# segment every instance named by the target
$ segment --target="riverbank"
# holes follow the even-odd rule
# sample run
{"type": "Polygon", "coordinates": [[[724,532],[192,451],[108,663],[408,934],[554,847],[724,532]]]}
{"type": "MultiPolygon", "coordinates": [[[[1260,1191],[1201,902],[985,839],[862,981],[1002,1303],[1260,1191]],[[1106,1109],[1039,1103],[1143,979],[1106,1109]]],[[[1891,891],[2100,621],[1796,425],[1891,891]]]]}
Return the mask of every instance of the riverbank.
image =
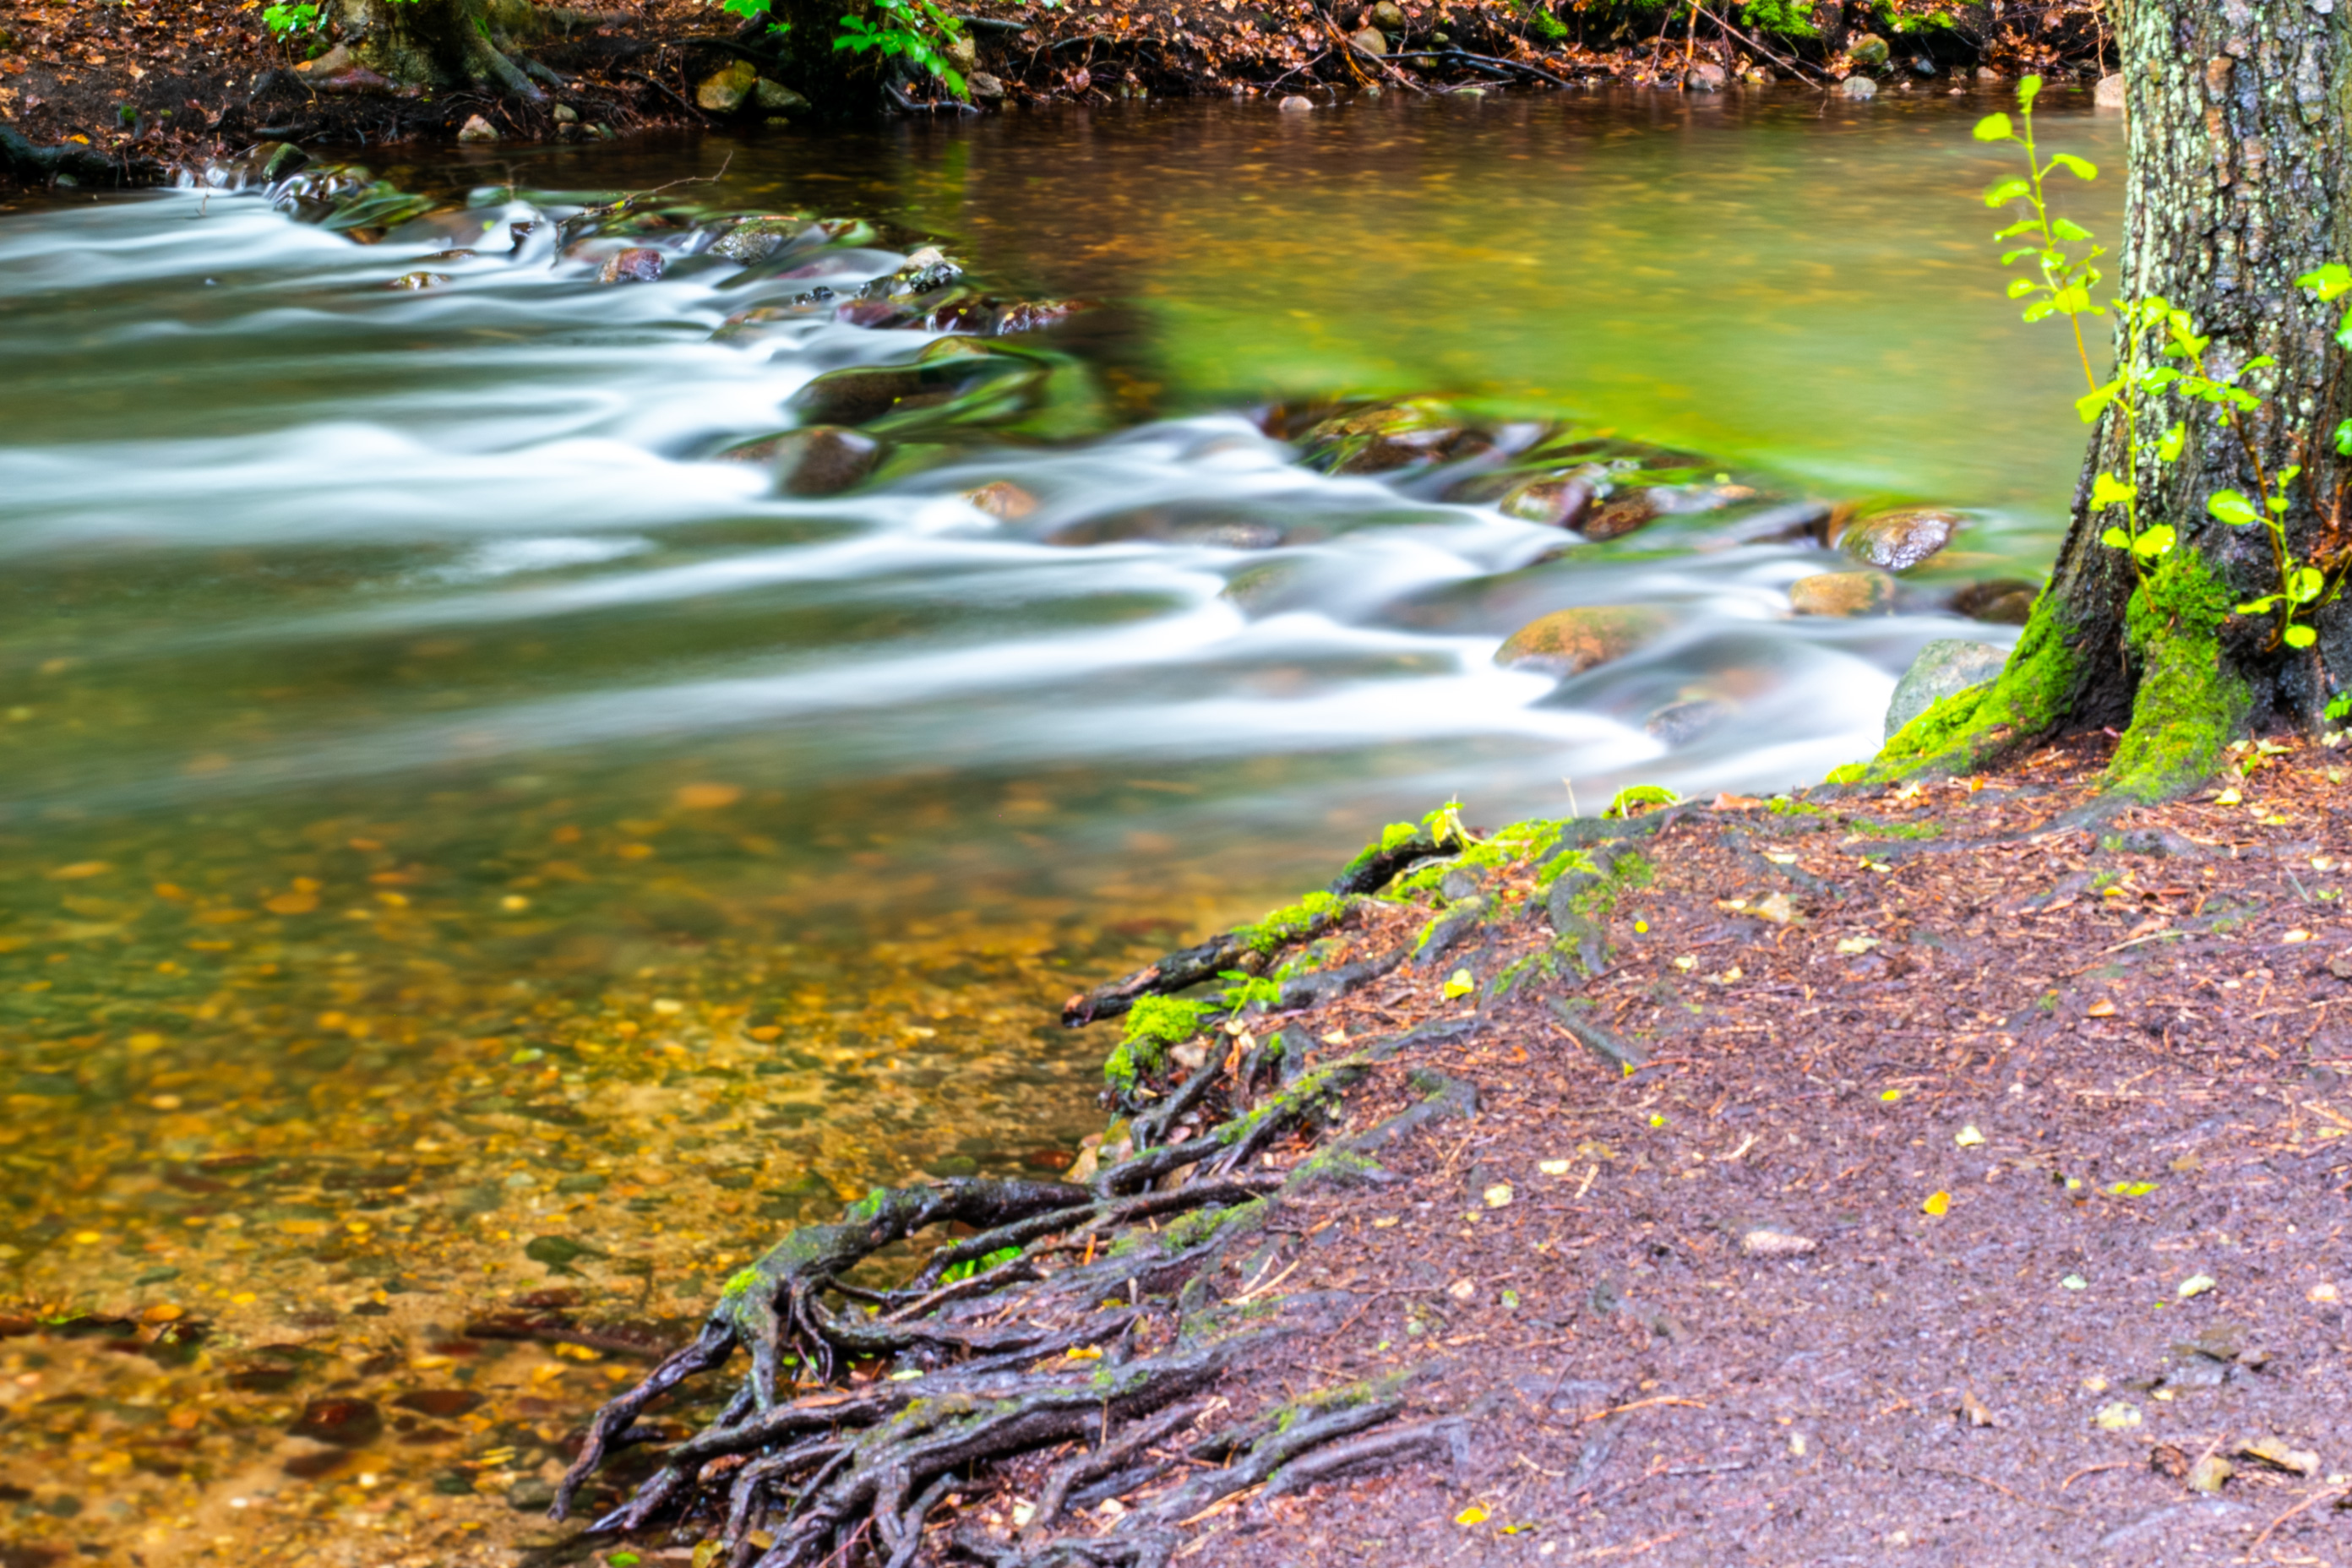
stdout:
{"type": "MultiPolygon", "coordinates": [[[[1696,34],[1654,13],[1579,5],[1556,16],[1493,1],[1369,5],[1331,13],[1302,0],[1262,0],[1223,8],[1150,0],[1079,11],[1051,5],[988,4],[969,13],[970,105],[984,110],[1195,94],[1297,97],[1302,107],[1353,92],[1538,89],[1610,82],[1706,91],[1780,81],[1827,91],[1853,79],[1888,92],[1951,91],[1984,74],[2099,77],[2109,50],[2101,10],[2092,0],[2068,0],[2010,18],[1910,0],[1894,6],[1885,37],[1825,16],[1823,27],[1774,36],[1693,11],[1696,34]]],[[[794,123],[803,109],[766,107],[757,94],[705,92],[712,75],[738,61],[794,76],[694,0],[626,0],[589,12],[547,5],[539,37],[510,40],[554,74],[547,101],[527,105],[477,92],[425,93],[350,68],[326,35],[270,36],[258,7],[209,0],[168,8],[31,0],[0,31],[0,180],[25,185],[145,184],[201,166],[256,140],[288,139],[335,145],[451,141],[476,121],[478,135],[523,142],[625,136],[655,130],[794,123]]]]}
{"type": "MultiPolygon", "coordinates": [[[[2352,1044],[2333,1016],[2352,995],[2352,925],[2341,913],[2343,770],[2324,746],[2243,747],[2228,785],[2174,806],[2117,809],[2095,796],[2098,745],[2045,751],[2005,775],[1900,789],[1654,805],[1624,817],[1459,833],[1449,814],[1391,829],[1323,894],[1070,1002],[1073,1022],[1133,1006],[1107,1074],[1121,1119],[1039,1208],[1076,1207],[950,1245],[911,1291],[874,1295],[885,1322],[1018,1323],[1027,1336],[976,1407],[946,1346],[973,1326],[900,1341],[866,1376],[804,1402],[871,1434],[809,1486],[793,1525],[757,1536],[781,1563],[866,1539],[871,1506],[896,1561],[1272,1562],[1869,1559],[2003,1539],[2036,1554],[2297,1552],[2335,1538],[2351,1427],[2330,1390],[2347,1340],[2336,1200],[2352,1178],[2352,1044]],[[1039,1427],[1079,1354],[1094,1357],[1101,1432],[1039,1427]],[[867,1466],[908,1466],[912,1479],[877,1505],[867,1466]],[[971,1284],[922,1293],[959,1258],[984,1265],[971,1284]]],[[[811,1282],[900,1237],[886,1203],[794,1239],[729,1293],[811,1282]]],[[[761,1471],[788,1477],[799,1453],[738,1405],[683,1450],[730,1474],[729,1453],[785,1450],[761,1471]]],[[[660,1519],[695,1484],[674,1456],[606,1525],[660,1519]]],[[[754,1328],[722,1303],[705,1350],[754,1328]]],[[[822,1317],[784,1328],[804,1348],[842,1331],[822,1317]]],[[[761,1518],[761,1493],[736,1488],[736,1520],[761,1518]]]]}

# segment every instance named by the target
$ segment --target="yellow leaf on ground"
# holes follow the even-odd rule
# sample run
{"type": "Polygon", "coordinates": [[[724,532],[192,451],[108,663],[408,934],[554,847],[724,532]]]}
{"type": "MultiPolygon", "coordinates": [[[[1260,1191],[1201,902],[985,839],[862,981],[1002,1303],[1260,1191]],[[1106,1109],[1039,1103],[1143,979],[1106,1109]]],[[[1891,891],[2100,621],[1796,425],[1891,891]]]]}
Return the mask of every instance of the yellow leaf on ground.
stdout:
{"type": "Polygon", "coordinates": [[[1938,1191],[1927,1196],[1921,1205],[1922,1212],[1932,1216],[1944,1215],[1949,1210],[1951,1200],[1948,1192],[1938,1191]]]}
{"type": "Polygon", "coordinates": [[[1473,1504],[1454,1517],[1456,1524],[1464,1526],[1475,1526],[1486,1521],[1490,1515],[1482,1507],[1473,1504]]]}
{"type": "Polygon", "coordinates": [[[1469,994],[1475,986],[1475,979],[1468,968],[1455,970],[1447,979],[1443,987],[1443,995],[1449,1000],[1469,994]]]}
{"type": "Polygon", "coordinates": [[[1509,1184],[1496,1184],[1486,1188],[1483,1194],[1487,1208],[1500,1208],[1508,1205],[1513,1200],[1513,1189],[1509,1184]]]}
{"type": "Polygon", "coordinates": [[[2112,1000],[2102,998],[2090,1005],[2086,1010],[2086,1016],[2093,1017],[2105,1017],[2114,1016],[2117,1010],[2112,1000]]]}
{"type": "Polygon", "coordinates": [[[1980,1131],[1972,1124],[1964,1126],[1956,1136],[1955,1142],[1959,1147],[1972,1147],[1983,1144],[1986,1141],[1980,1131]]]}

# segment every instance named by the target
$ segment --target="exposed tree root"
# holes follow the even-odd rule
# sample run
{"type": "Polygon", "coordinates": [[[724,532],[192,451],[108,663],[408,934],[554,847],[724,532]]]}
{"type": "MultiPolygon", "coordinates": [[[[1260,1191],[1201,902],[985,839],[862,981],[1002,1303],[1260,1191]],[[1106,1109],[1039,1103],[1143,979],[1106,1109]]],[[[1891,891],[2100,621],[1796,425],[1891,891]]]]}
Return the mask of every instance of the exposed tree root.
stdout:
{"type": "MultiPolygon", "coordinates": [[[[720,1536],[732,1568],[795,1568],[822,1562],[892,1568],[957,1556],[1011,1568],[1144,1568],[1169,1561],[1183,1521],[1240,1489],[1338,1475],[1437,1451],[1435,1428],[1409,1427],[1383,1443],[1363,1437],[1402,1410],[1402,1400],[1365,1394],[1204,1429],[1224,1404],[1202,1398],[1263,1339],[1231,1313],[1202,1312],[1196,1286],[1235,1244],[1252,1237],[1283,1176],[1250,1170],[1259,1152],[1322,1121],[1381,1054],[1368,1050],[1310,1072],[1277,1047],[1208,1062],[1131,1123],[1135,1152],[1087,1183],[971,1179],[872,1194],[835,1224],[801,1228],[730,1281],[698,1336],[599,1411],[554,1506],[564,1518],[584,1483],[619,1450],[670,1437],[638,1419],[653,1402],[747,1350],[750,1375],[719,1417],[667,1449],[653,1474],[591,1528],[610,1532],[675,1523],[720,1536]],[[1057,1448],[1072,1450],[1055,1465],[1017,1540],[962,1521],[925,1531],[928,1519],[951,1492],[986,1493],[995,1467],[1057,1448]],[[894,1289],[852,1286],[845,1276],[885,1248],[948,1224],[966,1226],[894,1289]],[[1108,1532],[1057,1535],[1067,1510],[1115,1497],[1137,1499],[1108,1532]]],[[[1467,1086],[1445,1083],[1399,1124],[1475,1103],[1467,1086]]],[[[1289,1182],[1348,1173],[1307,1161],[1289,1182]]]]}

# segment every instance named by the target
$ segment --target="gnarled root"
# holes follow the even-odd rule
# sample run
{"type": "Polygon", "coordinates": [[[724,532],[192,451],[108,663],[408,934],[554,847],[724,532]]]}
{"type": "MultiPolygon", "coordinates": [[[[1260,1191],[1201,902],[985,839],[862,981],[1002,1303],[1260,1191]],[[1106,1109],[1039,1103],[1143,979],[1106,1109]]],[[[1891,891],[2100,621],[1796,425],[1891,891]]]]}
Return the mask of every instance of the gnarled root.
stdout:
{"type": "Polygon", "coordinates": [[[979,1178],[874,1193],[835,1223],[799,1229],[730,1279],[699,1334],[600,1411],[558,1493],[554,1516],[564,1518],[583,1484],[619,1449],[667,1437],[638,1419],[652,1402],[748,1351],[749,1377],[716,1421],[663,1453],[658,1468],[593,1529],[627,1531],[683,1516],[716,1519],[734,1568],[793,1568],[830,1560],[908,1568],[923,1552],[926,1521],[950,1491],[986,1492],[992,1468],[1022,1456],[1077,1446],[1055,1467],[1022,1539],[1013,1543],[961,1528],[933,1534],[933,1543],[988,1563],[1133,1568],[1167,1561],[1181,1522],[1230,1492],[1274,1479],[1311,1452],[1351,1453],[1346,1442],[1396,1415],[1401,1401],[1373,1398],[1203,1432],[1204,1394],[1261,1337],[1179,1314],[1174,1299],[1253,1229],[1282,1176],[1248,1168],[1276,1140],[1319,1121],[1370,1059],[1354,1057],[1310,1072],[1267,1075],[1258,1052],[1203,1067],[1135,1125],[1138,1152],[1086,1184],[979,1178]],[[898,1288],[880,1291],[847,1285],[844,1276],[884,1248],[949,1222],[972,1230],[943,1244],[898,1288]],[[1103,1535],[1055,1536],[1066,1510],[1162,1487],[1103,1535]],[[892,1365],[890,1377],[842,1384],[834,1374],[845,1363],[892,1365]],[[1251,1105],[1251,1085],[1271,1075],[1269,1092],[1251,1105]],[[1226,1120],[1205,1132],[1189,1132],[1220,1112],[1226,1120]]]}

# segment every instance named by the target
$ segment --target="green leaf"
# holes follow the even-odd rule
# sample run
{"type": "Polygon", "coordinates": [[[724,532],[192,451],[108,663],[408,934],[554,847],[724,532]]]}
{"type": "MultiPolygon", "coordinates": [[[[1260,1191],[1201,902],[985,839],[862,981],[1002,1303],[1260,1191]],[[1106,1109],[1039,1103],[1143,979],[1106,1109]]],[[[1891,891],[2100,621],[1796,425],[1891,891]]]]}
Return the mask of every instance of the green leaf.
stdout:
{"type": "Polygon", "coordinates": [[[2324,586],[2324,578],[2321,573],[2311,567],[2299,567],[2291,574],[2288,584],[2288,592],[2296,604],[2310,603],[2318,597],[2324,586]]]}
{"type": "Polygon", "coordinates": [[[2019,81],[2017,92],[2021,110],[2030,111],[2043,85],[2042,78],[2038,75],[2029,75],[2019,81]]]}
{"type": "Polygon", "coordinates": [[[2043,320],[2055,313],[2057,307],[2052,300],[2046,299],[2036,302],[2022,312],[2021,319],[2029,323],[2043,320]]]}
{"type": "Polygon", "coordinates": [[[2021,258],[2035,254],[2037,247],[2029,247],[2011,250],[2003,253],[2000,259],[2000,266],[2006,267],[2012,265],[2021,258]]]}
{"type": "Polygon", "coordinates": [[[2102,472],[2095,477],[2094,492],[2090,503],[2090,510],[2095,512],[2136,500],[2137,489],[2110,473],[2102,472]]]}
{"type": "Polygon", "coordinates": [[[2170,552],[2177,541],[2176,531],[2168,525],[2156,524],[2143,531],[2132,545],[2133,552],[2140,558],[2153,560],[2170,552]]]}
{"type": "MultiPolygon", "coordinates": [[[[2095,389],[2074,401],[2082,423],[2088,424],[2095,422],[2105,408],[2117,398],[2124,386],[2123,379],[2119,378],[2095,389]]],[[[2101,474],[2099,483],[2102,488],[2116,483],[2111,476],[2101,474]]],[[[2117,484],[2117,489],[2126,497],[2136,493],[2117,484]]],[[[2094,505],[2095,510],[2099,504],[2095,500],[2094,505]]]]}
{"type": "Polygon", "coordinates": [[[2058,290],[2053,300],[2055,309],[2070,315],[2084,313],[2092,308],[2087,289],[2079,284],[2073,284],[2058,290]]]}
{"type": "Polygon", "coordinates": [[[2002,112],[1996,112],[1980,120],[1974,128],[1973,133],[1975,140],[1988,142],[2016,139],[2011,116],[2002,112]]]}
{"type": "Polygon", "coordinates": [[[2007,294],[2010,299],[2016,300],[2037,291],[2045,286],[2029,278],[2020,278],[2011,280],[2007,289],[2007,294]]]}
{"type": "Polygon", "coordinates": [[[2141,383],[2143,389],[2151,393],[2160,393],[2181,380],[2181,373],[2173,368],[2159,366],[2143,374],[2141,383]]]}
{"type": "Polygon", "coordinates": [[[2168,463],[2178,461],[2185,447],[2186,427],[2184,423],[2176,423],[2158,441],[2157,451],[2159,460],[2168,463]]]}
{"type": "MultiPolygon", "coordinates": [[[[2352,268],[2342,263],[2329,263],[2295,279],[2297,286],[2313,291],[2321,302],[2328,302],[2352,292],[2352,268]]],[[[1979,138],[1984,140],[1981,124],[1979,129],[1979,138]]]]}
{"type": "MultiPolygon", "coordinates": [[[[2038,218],[2027,218],[2019,221],[1996,233],[1994,237],[1997,240],[2011,238],[2023,234],[2041,232],[2042,226],[2038,218]]],[[[2029,250],[2013,251],[2012,256],[2029,254],[2029,250]]]]}
{"type": "Polygon", "coordinates": [[[2309,626],[2298,623],[2288,626],[2282,634],[2282,639],[2287,647],[2299,649],[2309,647],[2315,643],[2317,635],[2315,629],[2309,626]]]}
{"type": "Polygon", "coordinates": [[[2282,601],[2283,595],[2273,595],[2233,605],[2235,613],[2251,615],[2267,613],[2282,601]]]}
{"type": "Polygon", "coordinates": [[[2098,176],[2098,171],[2095,165],[2077,156],[2067,153],[2058,153],[2052,157],[2050,165],[2053,169],[2062,167],[2085,182],[2095,181],[2098,176]]]}
{"type": "Polygon", "coordinates": [[[2052,231],[2059,239],[2068,241],[2083,241],[2092,239],[2093,234],[2069,220],[2062,217],[2052,221],[2052,231]]]}
{"type": "Polygon", "coordinates": [[[2011,201],[2031,195],[2032,185],[2024,179],[2011,178],[1996,183],[1986,190],[1982,198],[1987,208],[1997,208],[2011,201]]]}
{"type": "Polygon", "coordinates": [[[2258,370],[2274,367],[2278,363],[2273,356],[2259,355],[2248,360],[2239,370],[2238,374],[2242,375],[2258,370]]]}
{"type": "Polygon", "coordinates": [[[2130,537],[2121,527],[2110,525],[2100,536],[2102,544],[2117,549],[2128,549],[2133,544],[2130,537]]]}
{"type": "Polygon", "coordinates": [[[2352,419],[2347,419],[2339,425],[2334,433],[2333,439],[2334,447],[2339,455],[2352,456],[2352,419]]]}
{"type": "Polygon", "coordinates": [[[2217,492],[2208,500],[2207,507],[2209,513],[2218,520],[2233,526],[2246,526],[2259,520],[2260,512],[2245,496],[2236,490],[2225,489],[2217,492]]]}

